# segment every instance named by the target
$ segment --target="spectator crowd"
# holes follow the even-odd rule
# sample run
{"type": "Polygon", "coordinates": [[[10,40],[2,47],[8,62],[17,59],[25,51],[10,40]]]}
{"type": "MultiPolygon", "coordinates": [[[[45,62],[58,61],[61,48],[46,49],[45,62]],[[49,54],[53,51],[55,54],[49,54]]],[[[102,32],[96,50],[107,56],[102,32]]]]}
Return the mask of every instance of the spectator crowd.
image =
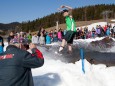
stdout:
{"type": "MultiPolygon", "coordinates": [[[[50,30],[49,32],[42,28],[42,30],[41,28],[38,32],[31,34],[33,33],[28,32],[30,33],[23,32],[19,32],[13,33],[15,32],[10,32],[10,33],[7,39],[8,43],[8,44],[13,43],[20,43],[21,45],[20,47],[27,49],[28,49],[28,46],[26,46],[30,43],[33,43],[37,45],[41,45],[40,46],[47,44],[50,44],[54,42],[61,42],[63,38],[66,33],[66,30],[62,30],[60,27],[58,31],[56,29],[54,30],[50,30]]],[[[92,29],[91,29],[87,27],[81,28],[83,27],[77,28],[76,29],[75,35],[74,39],[85,39],[99,37],[109,36],[115,38],[115,24],[113,27],[110,25],[100,26],[102,25],[97,25],[96,28],[92,27],[92,29]]],[[[4,48],[3,42],[3,40],[0,35],[0,52],[3,52],[3,46],[4,48]]]]}

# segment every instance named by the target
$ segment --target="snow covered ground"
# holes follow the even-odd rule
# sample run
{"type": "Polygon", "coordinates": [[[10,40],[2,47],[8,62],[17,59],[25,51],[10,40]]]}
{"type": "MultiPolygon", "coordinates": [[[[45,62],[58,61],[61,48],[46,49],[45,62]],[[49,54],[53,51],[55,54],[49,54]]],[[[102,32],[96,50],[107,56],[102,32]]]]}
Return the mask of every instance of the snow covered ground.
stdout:
{"type": "MultiPolygon", "coordinates": [[[[82,28],[87,27],[89,28],[87,29],[91,31],[94,26],[95,30],[97,25],[101,25],[103,28],[106,24],[107,26],[107,22],[96,22],[98,23],[93,23],[89,25],[85,26],[82,26],[82,28]]],[[[115,20],[110,20],[114,22],[112,23],[111,24],[112,28],[115,24],[114,21],[115,23],[115,20]]],[[[79,28],[81,27],[76,27],[79,28]]]]}
{"type": "MultiPolygon", "coordinates": [[[[115,82],[115,77],[114,70],[115,72],[115,67],[106,67],[106,66],[102,64],[96,65],[92,65],[87,61],[85,59],[85,73],[86,71],[85,75],[82,71],[81,62],[81,60],[76,62],[75,64],[71,63],[66,63],[62,62],[59,60],[52,60],[54,59],[50,60],[46,58],[48,58],[48,54],[44,52],[43,52],[45,60],[45,62],[44,66],[40,68],[32,69],[33,79],[34,77],[34,82],[35,86],[115,86],[114,80],[115,82]]],[[[95,41],[96,40],[100,40],[103,38],[95,38],[97,39],[92,39],[80,40],[78,41],[87,42],[91,42],[91,40],[95,41]]],[[[115,48],[114,51],[115,53],[115,48]]]]}
{"type": "Polygon", "coordinates": [[[104,65],[93,65],[89,64],[85,59],[85,69],[86,73],[84,75],[81,69],[81,61],[79,61],[74,64],[71,63],[69,64],[58,61],[53,60],[49,60],[45,59],[45,63],[43,67],[35,69],[32,70],[33,75],[34,79],[35,86],[115,86],[114,80],[115,82],[115,77],[114,70],[115,72],[115,67],[106,68],[106,66],[104,65]]]}
{"type": "MultiPolygon", "coordinates": [[[[93,23],[91,24],[86,26],[82,26],[82,28],[87,27],[89,28],[87,29],[91,31],[94,26],[95,30],[97,25],[101,25],[103,28],[106,24],[107,26],[107,22],[96,22],[98,23],[93,23]]],[[[78,27],[76,28],[81,28],[79,27],[78,27]]]]}

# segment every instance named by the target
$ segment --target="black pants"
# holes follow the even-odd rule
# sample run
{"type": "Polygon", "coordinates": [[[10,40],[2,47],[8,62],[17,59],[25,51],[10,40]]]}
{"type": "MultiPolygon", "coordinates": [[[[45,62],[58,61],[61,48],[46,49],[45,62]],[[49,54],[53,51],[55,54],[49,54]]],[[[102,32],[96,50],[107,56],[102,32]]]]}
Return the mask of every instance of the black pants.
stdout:
{"type": "Polygon", "coordinates": [[[67,42],[68,44],[72,44],[73,43],[74,35],[75,37],[75,32],[73,31],[67,31],[64,37],[64,38],[67,42]]]}

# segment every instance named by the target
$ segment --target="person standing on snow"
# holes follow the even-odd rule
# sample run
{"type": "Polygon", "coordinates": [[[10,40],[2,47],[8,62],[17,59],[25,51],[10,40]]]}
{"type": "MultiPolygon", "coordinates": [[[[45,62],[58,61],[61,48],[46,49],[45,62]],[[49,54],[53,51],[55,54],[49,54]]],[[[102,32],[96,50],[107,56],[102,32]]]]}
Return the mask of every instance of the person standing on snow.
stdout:
{"type": "Polygon", "coordinates": [[[64,47],[66,42],[67,42],[68,46],[68,50],[70,54],[72,51],[72,45],[75,34],[76,30],[76,25],[74,20],[72,16],[72,7],[67,6],[63,5],[57,10],[61,11],[60,8],[62,9],[63,8],[68,8],[62,11],[63,15],[65,18],[66,23],[67,31],[65,35],[63,41],[62,39],[62,43],[59,49],[59,53],[60,52],[62,51],[64,47]]]}

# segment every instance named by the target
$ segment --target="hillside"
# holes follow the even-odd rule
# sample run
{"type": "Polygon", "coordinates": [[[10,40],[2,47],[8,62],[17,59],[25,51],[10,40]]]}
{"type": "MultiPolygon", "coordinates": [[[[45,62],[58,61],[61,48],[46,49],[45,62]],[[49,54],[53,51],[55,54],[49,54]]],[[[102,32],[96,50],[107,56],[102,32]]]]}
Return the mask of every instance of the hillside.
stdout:
{"type": "Polygon", "coordinates": [[[4,31],[9,30],[13,30],[17,27],[15,26],[19,26],[21,24],[17,22],[11,22],[13,23],[6,24],[0,23],[0,30],[6,30],[4,31]]]}
{"type": "MultiPolygon", "coordinates": [[[[86,21],[86,25],[88,23],[89,25],[88,21],[93,20],[105,19],[110,18],[115,18],[115,4],[101,4],[99,5],[92,5],[83,7],[75,8],[74,8],[72,12],[73,16],[73,17],[75,20],[76,21],[81,21],[86,21]]],[[[43,18],[39,18],[33,21],[29,21],[22,23],[21,28],[23,29],[21,30],[27,31],[31,30],[32,31],[38,30],[42,28],[43,26],[43,28],[47,28],[52,27],[56,25],[56,21],[60,22],[58,23],[60,24],[64,25],[62,24],[65,23],[65,19],[60,12],[55,12],[57,13],[54,13],[50,15],[44,16],[43,18]]],[[[79,25],[77,26],[82,25],[82,23],[82,22],[81,23],[81,24],[80,23],[76,24],[79,25]]]]}
{"type": "MultiPolygon", "coordinates": [[[[101,20],[96,20],[84,21],[77,21],[76,23],[77,27],[91,25],[89,24],[100,22],[105,22],[105,20],[103,19],[99,19],[101,20]]],[[[59,28],[64,29],[66,28],[65,22],[64,24],[59,24],[59,28]]],[[[56,29],[56,26],[48,28],[46,28],[46,31],[48,31],[56,29]]],[[[108,23],[112,23],[110,18],[109,20],[108,18],[108,23]]]]}

